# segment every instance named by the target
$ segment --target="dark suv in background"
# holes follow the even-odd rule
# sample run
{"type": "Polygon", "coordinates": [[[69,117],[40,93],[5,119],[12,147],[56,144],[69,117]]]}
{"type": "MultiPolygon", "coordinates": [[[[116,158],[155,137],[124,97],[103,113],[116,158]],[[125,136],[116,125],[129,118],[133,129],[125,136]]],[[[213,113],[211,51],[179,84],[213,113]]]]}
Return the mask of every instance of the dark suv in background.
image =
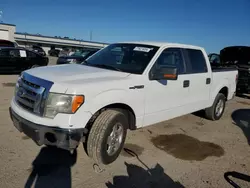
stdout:
{"type": "Polygon", "coordinates": [[[242,93],[249,94],[250,92],[250,46],[230,46],[226,47],[220,51],[220,55],[215,53],[209,54],[209,59],[212,67],[235,67],[237,68],[239,73],[237,85],[237,93],[240,94],[244,94],[242,93]]]}
{"type": "Polygon", "coordinates": [[[80,50],[75,52],[71,55],[64,56],[60,56],[57,61],[57,64],[79,64],[81,63],[89,57],[101,49],[82,49],[84,50],[80,50]]]}
{"type": "Polygon", "coordinates": [[[5,73],[19,73],[24,70],[41,66],[47,66],[49,61],[48,57],[40,55],[40,54],[30,50],[20,47],[0,47],[0,72],[5,73]]]}
{"type": "Polygon", "coordinates": [[[33,45],[26,47],[28,49],[37,53],[38,53],[43,56],[46,56],[46,53],[41,46],[36,45],[33,45]]]}

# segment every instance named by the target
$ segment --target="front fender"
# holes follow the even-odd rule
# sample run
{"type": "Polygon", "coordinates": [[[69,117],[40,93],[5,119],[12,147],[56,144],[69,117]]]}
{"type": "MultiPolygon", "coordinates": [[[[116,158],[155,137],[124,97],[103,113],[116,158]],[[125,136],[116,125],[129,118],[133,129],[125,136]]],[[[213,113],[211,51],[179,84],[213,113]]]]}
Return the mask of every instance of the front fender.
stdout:
{"type": "Polygon", "coordinates": [[[109,90],[98,94],[90,100],[85,108],[87,110],[93,114],[95,113],[106,106],[119,103],[120,104],[124,104],[128,106],[132,109],[134,113],[136,118],[137,126],[140,126],[144,113],[144,92],[137,90],[130,91],[115,89],[117,90],[109,90]]]}
{"type": "MultiPolygon", "coordinates": [[[[93,98],[91,103],[90,112],[93,113],[94,113],[100,109],[108,105],[119,103],[125,104],[131,107],[136,115],[136,116],[140,116],[140,110],[136,110],[138,109],[138,102],[135,102],[137,97],[135,96],[131,96],[131,93],[125,90],[111,90],[107,91],[100,93],[93,98]]],[[[139,104],[141,104],[140,100],[139,99],[139,104]]],[[[144,106],[142,105],[141,105],[139,106],[144,106]]]]}

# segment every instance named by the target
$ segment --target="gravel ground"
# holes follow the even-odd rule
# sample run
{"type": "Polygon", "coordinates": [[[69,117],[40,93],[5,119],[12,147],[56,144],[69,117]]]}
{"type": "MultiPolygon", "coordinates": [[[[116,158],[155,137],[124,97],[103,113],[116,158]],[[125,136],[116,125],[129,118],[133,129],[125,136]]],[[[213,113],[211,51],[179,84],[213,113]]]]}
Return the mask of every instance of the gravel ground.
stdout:
{"type": "MultiPolygon", "coordinates": [[[[0,188],[41,187],[55,187],[64,188],[71,187],[92,188],[106,187],[110,188],[121,187],[147,188],[150,187],[192,187],[190,188],[232,187],[224,180],[224,173],[228,171],[234,171],[250,175],[250,97],[237,97],[233,100],[228,102],[224,116],[220,121],[213,122],[200,118],[201,114],[194,114],[188,115],[131,132],[129,132],[126,141],[125,149],[117,160],[109,166],[96,166],[85,154],[81,145],[75,153],[71,154],[63,150],[39,147],[29,138],[16,130],[9,117],[8,110],[9,104],[14,91],[14,84],[18,75],[0,75],[0,89],[1,93],[0,106],[0,151],[0,188]]],[[[243,187],[250,187],[250,183],[246,183],[243,181],[235,180],[243,187]]],[[[50,58],[51,64],[55,64],[56,58],[50,58]]]]}

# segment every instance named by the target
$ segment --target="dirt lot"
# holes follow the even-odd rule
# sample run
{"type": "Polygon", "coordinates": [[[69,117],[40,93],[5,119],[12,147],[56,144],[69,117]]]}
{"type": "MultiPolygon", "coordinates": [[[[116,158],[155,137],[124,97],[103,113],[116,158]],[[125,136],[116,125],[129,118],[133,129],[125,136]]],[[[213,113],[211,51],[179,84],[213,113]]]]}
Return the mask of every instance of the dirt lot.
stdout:
{"type": "MultiPolygon", "coordinates": [[[[76,153],[71,154],[62,150],[54,150],[44,147],[39,147],[30,139],[26,136],[18,132],[14,127],[8,115],[8,109],[14,89],[14,85],[17,75],[0,75],[0,88],[1,92],[0,107],[0,188],[41,187],[74,187],[89,188],[106,187],[110,188],[121,187],[145,188],[152,187],[190,187],[194,188],[199,187],[231,187],[223,178],[224,173],[228,171],[235,171],[250,175],[250,98],[236,98],[228,103],[225,114],[221,120],[216,122],[205,120],[197,115],[189,115],[132,132],[129,132],[126,142],[125,148],[118,160],[109,166],[101,167],[96,166],[85,154],[81,145],[78,149],[76,153]]],[[[250,183],[245,183],[242,181],[236,181],[243,187],[250,187],[250,183]]]]}

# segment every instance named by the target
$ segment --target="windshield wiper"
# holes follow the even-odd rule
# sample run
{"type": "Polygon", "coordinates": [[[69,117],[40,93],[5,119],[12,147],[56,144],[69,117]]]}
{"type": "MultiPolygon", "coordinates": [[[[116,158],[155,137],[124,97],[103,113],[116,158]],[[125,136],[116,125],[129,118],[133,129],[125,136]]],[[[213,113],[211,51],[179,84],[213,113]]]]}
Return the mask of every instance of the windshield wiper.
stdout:
{"type": "MultiPolygon", "coordinates": [[[[122,72],[122,70],[118,68],[108,65],[104,64],[91,64],[91,66],[93,66],[101,68],[105,68],[114,70],[122,72]]],[[[89,65],[88,63],[87,65],[89,65]]]]}
{"type": "Polygon", "coordinates": [[[104,64],[94,64],[96,65],[92,65],[94,66],[102,68],[113,69],[111,70],[123,71],[121,70],[120,69],[109,65],[104,64]]]}
{"type": "Polygon", "coordinates": [[[93,66],[93,67],[104,68],[110,69],[122,72],[124,72],[120,69],[109,65],[103,64],[91,64],[86,61],[88,60],[84,60],[82,63],[82,65],[93,66]]]}

